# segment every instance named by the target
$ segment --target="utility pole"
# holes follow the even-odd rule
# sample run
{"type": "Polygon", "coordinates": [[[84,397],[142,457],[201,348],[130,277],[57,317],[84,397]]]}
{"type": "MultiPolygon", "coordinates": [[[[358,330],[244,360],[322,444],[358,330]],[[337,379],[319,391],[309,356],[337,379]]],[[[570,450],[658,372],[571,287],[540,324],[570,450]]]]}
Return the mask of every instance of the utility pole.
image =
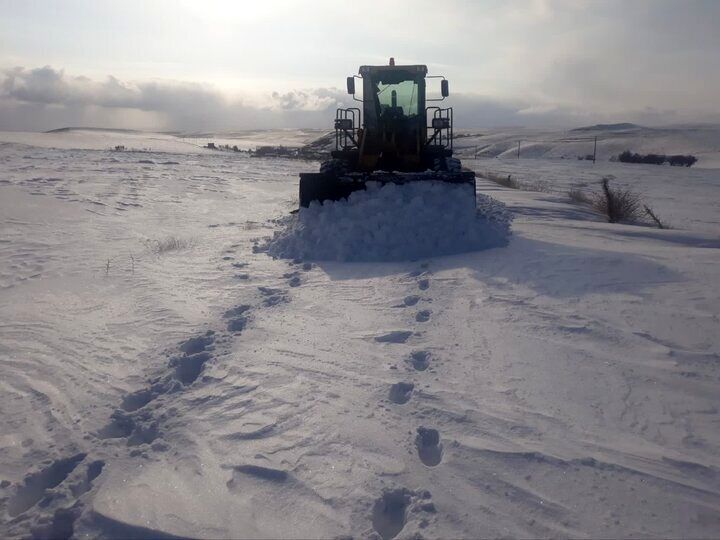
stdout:
{"type": "Polygon", "coordinates": [[[594,139],[594,145],[593,160],[593,164],[595,164],[596,160],[597,141],[597,136],[595,136],[594,139]]]}
{"type": "Polygon", "coordinates": [[[521,158],[520,157],[520,146],[521,142],[519,139],[518,144],[517,155],[517,159],[521,158]]]}

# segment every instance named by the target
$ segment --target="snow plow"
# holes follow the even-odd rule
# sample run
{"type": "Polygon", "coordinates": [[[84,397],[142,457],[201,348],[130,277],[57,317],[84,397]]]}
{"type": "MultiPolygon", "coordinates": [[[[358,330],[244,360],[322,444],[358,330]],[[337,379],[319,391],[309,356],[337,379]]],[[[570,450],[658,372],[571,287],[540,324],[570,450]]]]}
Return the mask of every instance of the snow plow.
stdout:
{"type": "Polygon", "coordinates": [[[301,207],[308,207],[311,202],[335,201],[347,198],[352,192],[366,189],[368,182],[404,184],[413,182],[436,181],[469,186],[468,193],[475,197],[475,173],[462,167],[460,161],[453,157],[453,111],[451,107],[426,106],[428,102],[443,101],[449,94],[448,81],[442,76],[428,76],[426,65],[396,65],[392,58],[387,66],[360,66],[359,75],[347,77],[347,90],[354,100],[362,103],[362,107],[338,108],[334,119],[335,137],[335,148],[331,153],[331,159],[322,164],[318,173],[300,173],[299,202],[301,207]],[[440,98],[426,98],[426,79],[440,78],[440,98]],[[358,98],[355,91],[355,79],[362,80],[362,97],[358,98]]]}

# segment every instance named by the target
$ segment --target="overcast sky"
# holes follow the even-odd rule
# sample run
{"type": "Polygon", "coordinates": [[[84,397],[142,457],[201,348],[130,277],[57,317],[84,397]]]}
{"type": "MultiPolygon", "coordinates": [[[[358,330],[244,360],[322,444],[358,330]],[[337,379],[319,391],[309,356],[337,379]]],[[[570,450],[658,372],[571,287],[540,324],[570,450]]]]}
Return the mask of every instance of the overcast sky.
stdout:
{"type": "Polygon", "coordinates": [[[589,123],[631,121],[651,125],[720,120],[720,1],[664,0],[578,1],[565,0],[365,1],[201,1],[0,0],[0,130],[43,130],[72,125],[175,130],[236,130],[263,127],[329,127],[333,109],[347,100],[343,80],[362,64],[385,64],[391,55],[400,63],[426,63],[431,73],[447,76],[457,124],[467,127],[512,126],[575,126],[589,123]]]}

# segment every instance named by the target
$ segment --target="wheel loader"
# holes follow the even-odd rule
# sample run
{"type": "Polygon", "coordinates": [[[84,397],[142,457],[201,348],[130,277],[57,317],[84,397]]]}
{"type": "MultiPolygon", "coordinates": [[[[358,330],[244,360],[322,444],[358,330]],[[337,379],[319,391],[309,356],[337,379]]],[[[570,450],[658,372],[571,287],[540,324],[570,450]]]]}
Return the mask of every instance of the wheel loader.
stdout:
{"type": "Polygon", "coordinates": [[[336,201],[347,197],[354,191],[365,189],[367,182],[394,183],[400,184],[419,181],[438,181],[471,186],[468,192],[475,198],[475,173],[461,167],[460,161],[453,157],[453,111],[452,107],[427,106],[428,102],[442,101],[449,96],[449,85],[444,76],[428,76],[426,65],[396,65],[392,57],[388,65],[359,67],[359,75],[347,77],[347,91],[362,107],[338,108],[335,117],[335,148],[331,153],[331,159],[321,164],[319,173],[300,173],[299,198],[301,207],[308,207],[311,202],[336,201]],[[427,83],[429,79],[440,79],[440,97],[430,98],[426,97],[427,83]],[[355,80],[360,79],[362,86],[361,98],[356,96],[355,80]]]}

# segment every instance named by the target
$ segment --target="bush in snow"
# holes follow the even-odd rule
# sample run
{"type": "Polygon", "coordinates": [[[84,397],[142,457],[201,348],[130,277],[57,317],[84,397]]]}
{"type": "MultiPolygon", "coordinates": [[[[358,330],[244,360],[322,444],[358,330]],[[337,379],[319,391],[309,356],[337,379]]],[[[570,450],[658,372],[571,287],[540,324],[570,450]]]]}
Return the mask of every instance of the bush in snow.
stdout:
{"type": "Polygon", "coordinates": [[[593,201],[593,198],[580,188],[571,188],[567,194],[570,200],[576,203],[583,204],[587,204],[591,205],[593,201]]]}
{"type": "Polygon", "coordinates": [[[685,166],[689,167],[698,161],[694,155],[675,155],[669,156],[658,154],[652,154],[641,155],[637,153],[633,153],[628,150],[626,150],[616,157],[620,162],[629,163],[638,163],[662,165],[667,162],[672,166],[685,166]]]}
{"type": "Polygon", "coordinates": [[[596,194],[593,200],[593,207],[601,213],[607,216],[608,222],[612,223],[637,221],[642,215],[641,199],[639,194],[628,189],[618,188],[611,188],[609,182],[610,178],[606,177],[602,179],[602,194],[596,194]]]}
{"type": "Polygon", "coordinates": [[[628,189],[614,188],[610,186],[611,177],[604,177],[601,183],[602,189],[601,193],[588,193],[578,187],[571,188],[567,193],[568,197],[572,202],[590,206],[597,212],[603,215],[612,223],[620,222],[653,224],[661,229],[671,228],[668,224],[660,220],[654,210],[643,203],[640,195],[628,189]]]}
{"type": "Polygon", "coordinates": [[[665,229],[672,228],[668,224],[660,220],[652,208],[646,205],[642,205],[645,213],[659,229],[665,229]]]}
{"type": "Polygon", "coordinates": [[[668,161],[671,166],[683,166],[690,167],[697,162],[697,158],[692,155],[674,155],[672,156],[668,156],[668,161]]]}

